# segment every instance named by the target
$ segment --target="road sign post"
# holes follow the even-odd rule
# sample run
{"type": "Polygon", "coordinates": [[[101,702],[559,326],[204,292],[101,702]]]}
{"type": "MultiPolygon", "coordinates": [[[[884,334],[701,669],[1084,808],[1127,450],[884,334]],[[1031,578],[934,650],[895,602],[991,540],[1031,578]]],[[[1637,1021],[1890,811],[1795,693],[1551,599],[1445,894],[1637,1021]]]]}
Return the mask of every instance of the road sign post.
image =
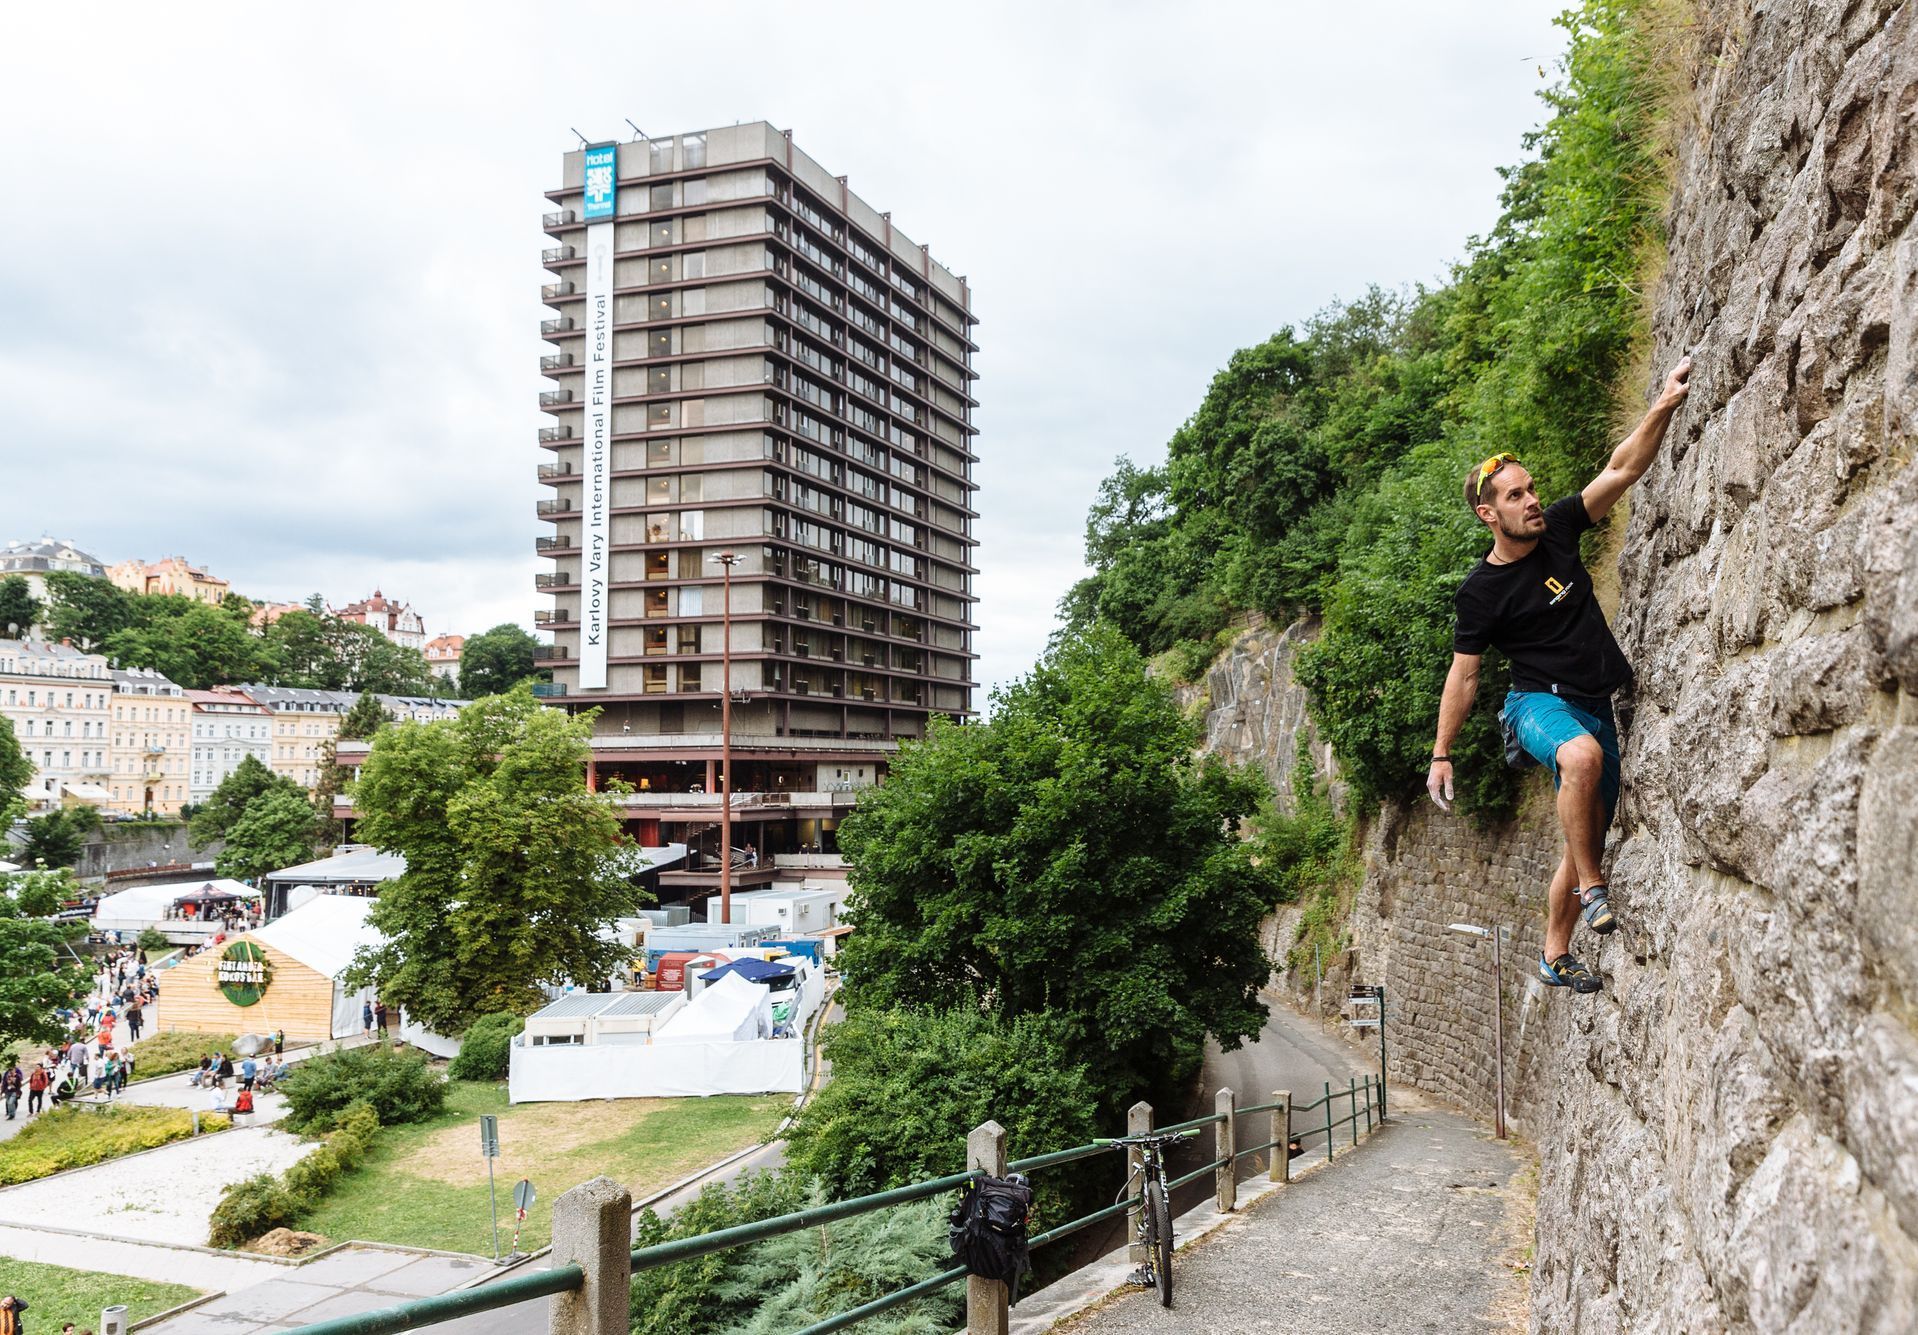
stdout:
{"type": "Polygon", "coordinates": [[[493,1252],[495,1265],[501,1262],[498,1246],[498,1231],[497,1202],[494,1178],[494,1160],[500,1155],[496,1115],[482,1115],[480,1119],[481,1152],[487,1160],[490,1202],[492,1218],[493,1252]]]}
{"type": "Polygon", "coordinates": [[[516,1210],[516,1219],[511,1248],[509,1256],[514,1257],[519,1255],[518,1246],[523,1225],[528,1211],[537,1198],[535,1191],[529,1179],[521,1179],[513,1188],[513,1198],[516,1210]]]}

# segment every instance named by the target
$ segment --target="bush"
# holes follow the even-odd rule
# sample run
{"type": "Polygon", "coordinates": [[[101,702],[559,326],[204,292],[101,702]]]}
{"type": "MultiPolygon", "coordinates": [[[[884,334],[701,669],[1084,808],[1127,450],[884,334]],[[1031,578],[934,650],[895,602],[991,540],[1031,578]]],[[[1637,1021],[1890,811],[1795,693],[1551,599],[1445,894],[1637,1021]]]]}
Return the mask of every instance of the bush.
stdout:
{"type": "Polygon", "coordinates": [[[148,927],[141,930],[137,939],[139,949],[151,955],[167,951],[171,948],[171,943],[163,933],[154,927],[148,927]]]}
{"type": "Polygon", "coordinates": [[[446,1073],[453,1079],[479,1081],[497,1081],[507,1078],[511,1040],[524,1029],[524,1017],[510,1013],[492,1013],[478,1018],[462,1039],[460,1051],[450,1064],[446,1073]]]}
{"type": "Polygon", "coordinates": [[[229,1052],[237,1036],[230,1033],[211,1034],[180,1031],[169,1031],[142,1039],[132,1047],[136,1077],[143,1079],[195,1068],[202,1055],[229,1052]]]}
{"type": "Polygon", "coordinates": [[[235,1248],[276,1228],[287,1226],[298,1214],[298,1201],[274,1175],[263,1173],[230,1185],[224,1191],[209,1220],[209,1246],[235,1248]]]}
{"type": "Polygon", "coordinates": [[[313,1133],[333,1127],[354,1103],[364,1104],[381,1125],[419,1121],[438,1113],[444,1104],[445,1082],[417,1050],[396,1051],[385,1047],[358,1047],[322,1054],[292,1066],[282,1088],[289,1106],[284,1126],[295,1133],[313,1133]]]}
{"type": "MultiPolygon", "coordinates": [[[[0,1187],[38,1179],[60,1171],[95,1164],[192,1136],[194,1115],[186,1109],[123,1105],[95,1112],[71,1108],[52,1109],[21,1129],[12,1139],[0,1143],[0,1187]]],[[[230,1122],[222,1116],[202,1114],[200,1121],[202,1132],[224,1129],[230,1122]]]]}
{"type": "Polygon", "coordinates": [[[357,1098],[340,1109],[332,1119],[333,1128],[320,1146],[286,1170],[280,1178],[264,1174],[227,1186],[210,1220],[210,1246],[235,1248],[273,1229],[294,1224],[322,1202],[342,1175],[360,1166],[381,1124],[372,1102],[357,1098]]]}

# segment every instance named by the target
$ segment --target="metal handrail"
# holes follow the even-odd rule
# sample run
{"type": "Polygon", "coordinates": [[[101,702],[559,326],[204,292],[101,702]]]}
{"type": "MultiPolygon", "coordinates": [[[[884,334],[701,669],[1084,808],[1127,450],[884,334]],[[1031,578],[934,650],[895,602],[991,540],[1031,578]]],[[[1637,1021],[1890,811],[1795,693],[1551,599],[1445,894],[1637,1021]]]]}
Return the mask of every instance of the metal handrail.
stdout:
{"type": "Polygon", "coordinates": [[[824,1335],[828,1332],[839,1330],[887,1310],[914,1300],[965,1277],[968,1273],[964,1267],[956,1267],[912,1286],[881,1297],[855,1308],[804,1328],[794,1335],[824,1335]]]}
{"type": "Polygon", "coordinates": [[[951,1191],[983,1176],[975,1170],[815,1207],[706,1234],[674,1240],[633,1251],[631,1258],[634,1273],[683,1261],[896,1204],[902,1204],[951,1191]]]}
{"type": "Polygon", "coordinates": [[[1008,1163],[1007,1172],[1031,1172],[1112,1151],[1112,1146],[1099,1143],[1091,1143],[1086,1145],[1029,1157],[1008,1163]]]}
{"type": "Polygon", "coordinates": [[[1216,1159],[1209,1163],[1167,1183],[1166,1188],[1169,1193],[1208,1174],[1213,1173],[1227,1162],[1223,1159],[1216,1159]]]}
{"type": "Polygon", "coordinates": [[[1223,1113],[1215,1113],[1162,1127],[1152,1128],[1149,1134],[1155,1135],[1166,1134],[1195,1129],[1210,1124],[1221,1123],[1226,1119],[1223,1113]]]}
{"type": "Polygon", "coordinates": [[[331,1318],[296,1328],[300,1335],[391,1335],[467,1315],[494,1310],[528,1300],[577,1290],[584,1284],[585,1274],[580,1265],[573,1264],[505,1279],[495,1283],[407,1302],[362,1313],[331,1318]]]}

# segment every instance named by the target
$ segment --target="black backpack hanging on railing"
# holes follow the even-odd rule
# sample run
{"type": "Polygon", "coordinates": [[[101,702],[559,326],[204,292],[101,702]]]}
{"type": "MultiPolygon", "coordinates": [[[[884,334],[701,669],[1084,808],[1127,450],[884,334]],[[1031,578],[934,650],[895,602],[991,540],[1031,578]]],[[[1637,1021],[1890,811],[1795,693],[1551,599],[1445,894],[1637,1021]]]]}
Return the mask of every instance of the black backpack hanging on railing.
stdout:
{"type": "Polygon", "coordinates": [[[949,1239],[955,1261],[973,1275],[1008,1283],[1010,1303],[1017,1304],[1020,1279],[1030,1271],[1027,1227],[1033,1193],[1022,1174],[1003,1179],[985,1175],[968,1185],[949,1219],[949,1239]]]}

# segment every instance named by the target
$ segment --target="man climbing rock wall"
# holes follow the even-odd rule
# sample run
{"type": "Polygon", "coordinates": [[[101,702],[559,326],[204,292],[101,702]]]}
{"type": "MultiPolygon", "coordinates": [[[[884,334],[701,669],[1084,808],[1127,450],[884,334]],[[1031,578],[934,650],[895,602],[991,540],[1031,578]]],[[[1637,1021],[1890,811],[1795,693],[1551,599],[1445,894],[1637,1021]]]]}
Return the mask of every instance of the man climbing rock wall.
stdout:
{"type": "Polygon", "coordinates": [[[1608,984],[1596,1006],[1550,1006],[1533,1121],[1543,1157],[1533,1323],[1541,1331],[1918,1330],[1918,681],[1918,4],[1706,1],[1694,124],[1682,129],[1669,258],[1655,314],[1656,368],[1693,354],[1691,396],[1656,464],[1632,494],[1615,630],[1638,675],[1614,878],[1627,924],[1592,953],[1608,984]]]}

